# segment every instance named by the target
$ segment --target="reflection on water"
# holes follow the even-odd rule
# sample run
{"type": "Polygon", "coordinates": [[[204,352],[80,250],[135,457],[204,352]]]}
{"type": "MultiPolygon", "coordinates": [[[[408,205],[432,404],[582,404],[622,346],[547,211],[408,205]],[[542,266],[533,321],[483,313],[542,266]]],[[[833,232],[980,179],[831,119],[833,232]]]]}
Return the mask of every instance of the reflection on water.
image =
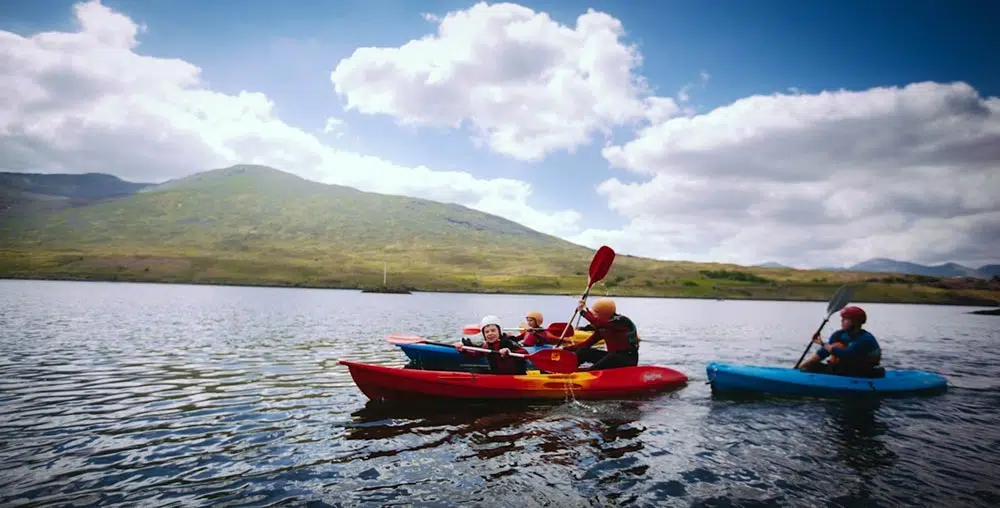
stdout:
{"type": "Polygon", "coordinates": [[[873,497],[873,485],[878,476],[878,470],[888,468],[896,460],[896,455],[885,444],[883,438],[887,428],[885,424],[879,420],[877,413],[882,403],[880,399],[870,400],[850,400],[824,406],[829,414],[831,431],[838,435],[831,442],[836,445],[833,451],[836,460],[854,471],[854,482],[842,496],[833,498],[834,502],[848,505],[861,504],[873,497]]]}
{"type": "Polygon", "coordinates": [[[481,295],[414,294],[404,298],[358,292],[153,285],[0,281],[0,504],[5,506],[82,505],[123,506],[309,505],[314,506],[415,504],[493,506],[803,506],[1000,505],[1000,482],[987,473],[1000,458],[1000,384],[997,370],[995,317],[966,315],[959,308],[866,305],[891,367],[939,369],[953,384],[942,396],[860,401],[784,398],[713,398],[705,382],[704,364],[710,360],[792,365],[814,329],[823,304],[619,299],[643,332],[642,362],[664,364],[686,372],[692,381],[680,390],[631,400],[467,403],[459,401],[402,406],[368,401],[357,389],[339,358],[402,366],[406,356],[383,338],[390,333],[418,333],[457,342],[455,330],[487,313],[519,317],[527,307],[553,316],[572,313],[573,298],[481,295]]]}

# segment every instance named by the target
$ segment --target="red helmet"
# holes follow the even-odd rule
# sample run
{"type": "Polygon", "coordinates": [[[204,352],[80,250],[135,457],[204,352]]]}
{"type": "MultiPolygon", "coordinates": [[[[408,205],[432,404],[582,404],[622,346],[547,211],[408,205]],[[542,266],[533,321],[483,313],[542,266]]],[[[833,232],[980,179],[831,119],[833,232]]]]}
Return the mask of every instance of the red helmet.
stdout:
{"type": "Polygon", "coordinates": [[[867,317],[865,311],[856,306],[848,306],[841,311],[840,315],[850,320],[853,325],[861,325],[866,323],[867,317]]]}

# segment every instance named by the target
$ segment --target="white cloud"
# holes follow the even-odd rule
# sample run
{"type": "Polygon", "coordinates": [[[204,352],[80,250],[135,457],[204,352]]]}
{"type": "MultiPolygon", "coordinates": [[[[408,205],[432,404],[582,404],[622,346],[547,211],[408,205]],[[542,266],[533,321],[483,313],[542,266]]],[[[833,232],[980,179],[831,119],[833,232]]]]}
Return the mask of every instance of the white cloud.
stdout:
{"type": "MultiPolygon", "coordinates": [[[[297,173],[306,178],[380,192],[416,196],[480,207],[545,232],[565,233],[579,217],[574,211],[561,211],[549,214],[533,210],[523,201],[531,194],[528,183],[506,179],[479,179],[465,172],[405,167],[371,156],[334,150],[306,131],[287,124],[275,115],[273,103],[264,94],[245,91],[232,96],[204,88],[198,67],[182,60],[150,57],[136,52],[141,27],[124,15],[94,1],[73,6],[79,31],[38,33],[27,38],[0,30],[0,164],[5,170],[79,173],[92,171],[109,172],[130,180],[154,182],[237,163],[265,164],[297,173]],[[497,210],[492,203],[502,201],[505,207],[497,210]]],[[[327,121],[327,130],[341,127],[337,120],[327,121]]]]}
{"type": "Polygon", "coordinates": [[[322,133],[334,135],[335,137],[339,137],[343,136],[346,125],[344,121],[340,119],[333,117],[327,117],[322,133]]]}
{"type": "MultiPolygon", "coordinates": [[[[619,124],[639,125],[635,140],[605,146],[603,155],[612,166],[632,173],[634,184],[612,177],[597,186],[610,208],[628,222],[621,230],[578,230],[583,218],[574,211],[545,212],[526,206],[533,188],[525,182],[506,178],[482,179],[465,172],[400,166],[373,156],[334,150],[315,135],[278,119],[272,101],[262,93],[223,94],[206,88],[198,67],[182,60],[150,57],[136,53],[141,26],[95,1],[75,6],[79,30],[72,33],[42,33],[26,38],[0,30],[0,167],[17,171],[66,172],[105,171],[139,181],[157,181],[240,162],[271,165],[296,172],[306,178],[368,190],[461,203],[594,247],[605,242],[620,252],[669,259],[721,260],[750,264],[770,260],[801,266],[848,264],[879,255],[922,262],[957,261],[973,265],[997,261],[1000,238],[1000,99],[980,97],[968,84],[918,83],[903,87],[812,94],[790,87],[792,93],[744,98],[699,115],[668,97],[653,97],[635,70],[641,58],[635,49],[622,43],[623,28],[617,19],[591,10],[579,17],[574,28],[558,24],[545,15],[513,4],[478,5],[444,16],[426,15],[438,33],[396,48],[362,48],[338,64],[331,77],[350,108],[369,114],[390,114],[411,125],[468,126],[495,151],[529,161],[555,150],[571,150],[619,124]]],[[[323,130],[335,135],[344,127],[339,119],[330,119],[323,130]]]]}
{"type": "Polygon", "coordinates": [[[404,124],[458,128],[467,125],[478,143],[484,143],[494,151],[521,160],[539,160],[554,150],[572,150],[591,141],[594,133],[609,133],[612,127],[643,120],[651,115],[659,121],[679,112],[671,98],[650,97],[644,80],[632,72],[642,61],[637,49],[620,41],[625,32],[619,19],[590,9],[578,18],[575,27],[564,26],[545,14],[511,3],[492,4],[478,3],[471,8],[448,13],[442,18],[425,14],[424,19],[438,24],[438,32],[395,48],[363,47],[337,64],[330,77],[338,94],[346,97],[347,109],[364,113],[391,115],[404,124]]]}
{"type": "Polygon", "coordinates": [[[636,139],[622,145],[605,147],[604,156],[614,167],[625,168],[644,178],[640,183],[624,184],[614,177],[598,186],[612,208],[630,221],[624,231],[587,231],[575,238],[590,246],[615,237],[623,249],[655,257],[699,259],[710,258],[748,263],[774,260],[800,266],[849,264],[878,256],[932,263],[956,260],[974,265],[996,261],[1000,246],[1000,112],[1000,99],[980,97],[968,84],[915,83],[907,87],[748,97],[702,115],[669,119],[642,129],[636,139]]]}
{"type": "MultiPolygon", "coordinates": [[[[678,91],[677,98],[679,102],[684,103],[689,101],[691,92],[696,86],[700,85],[701,88],[704,88],[706,83],[710,77],[708,73],[704,71],[699,72],[700,83],[689,83],[685,85],[678,91]]],[[[658,122],[658,120],[653,120],[653,122],[658,122]]]]}

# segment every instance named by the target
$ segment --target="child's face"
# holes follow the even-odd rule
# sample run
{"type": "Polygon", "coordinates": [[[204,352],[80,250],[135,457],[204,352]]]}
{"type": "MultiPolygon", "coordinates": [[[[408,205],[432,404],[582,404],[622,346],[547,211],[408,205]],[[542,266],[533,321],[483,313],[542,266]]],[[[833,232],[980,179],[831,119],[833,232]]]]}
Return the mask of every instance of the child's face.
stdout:
{"type": "Polygon", "coordinates": [[[488,325],[483,328],[483,333],[486,341],[491,343],[499,340],[500,336],[500,330],[498,326],[494,325],[488,325]]]}

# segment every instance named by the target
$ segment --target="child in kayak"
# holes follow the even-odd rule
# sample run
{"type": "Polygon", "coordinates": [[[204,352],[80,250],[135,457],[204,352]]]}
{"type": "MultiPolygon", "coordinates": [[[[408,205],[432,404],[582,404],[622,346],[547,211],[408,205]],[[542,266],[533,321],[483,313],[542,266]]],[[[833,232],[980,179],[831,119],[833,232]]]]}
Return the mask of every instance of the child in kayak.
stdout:
{"type": "Polygon", "coordinates": [[[819,332],[813,336],[812,342],[823,347],[800,365],[800,371],[825,373],[857,377],[880,377],[885,371],[879,366],[881,358],[881,349],[875,337],[862,327],[867,321],[866,312],[855,306],[847,306],[841,312],[841,328],[830,335],[827,345],[823,343],[819,332]],[[821,363],[826,358],[828,363],[821,363]]]}
{"type": "Polygon", "coordinates": [[[540,346],[544,344],[556,344],[559,340],[559,336],[553,336],[541,327],[543,323],[543,317],[541,312],[533,311],[526,314],[526,324],[522,327],[523,331],[514,339],[521,342],[522,346],[540,346]]]}
{"type": "Polygon", "coordinates": [[[588,370],[598,370],[638,365],[639,337],[635,326],[631,319],[616,312],[615,302],[609,298],[598,298],[591,309],[586,309],[584,299],[579,301],[577,308],[585,319],[593,325],[595,331],[587,340],[575,345],[558,346],[559,348],[574,351],[578,356],[578,365],[589,361],[592,365],[588,370]],[[606,343],[607,352],[592,347],[593,345],[602,340],[606,343]]]}
{"type": "Polygon", "coordinates": [[[487,353],[465,350],[464,345],[472,346],[471,341],[467,344],[465,338],[461,344],[456,345],[456,349],[464,355],[475,358],[486,354],[491,374],[526,374],[526,361],[522,358],[509,356],[510,352],[526,354],[527,352],[516,342],[514,337],[502,333],[499,318],[491,315],[483,318],[480,324],[482,334],[485,341],[480,347],[494,351],[497,353],[487,353]]]}

